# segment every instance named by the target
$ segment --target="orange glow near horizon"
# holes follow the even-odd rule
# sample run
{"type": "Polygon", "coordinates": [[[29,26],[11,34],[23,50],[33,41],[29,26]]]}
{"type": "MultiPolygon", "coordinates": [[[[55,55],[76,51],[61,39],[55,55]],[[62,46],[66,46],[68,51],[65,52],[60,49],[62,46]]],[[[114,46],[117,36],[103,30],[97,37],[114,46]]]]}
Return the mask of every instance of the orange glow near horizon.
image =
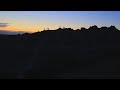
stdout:
{"type": "Polygon", "coordinates": [[[33,26],[22,24],[24,25],[18,24],[11,24],[10,26],[6,27],[2,28],[4,27],[0,27],[0,30],[4,30],[17,32],[21,31],[28,32],[34,32],[43,30],[43,27],[35,26],[33,28],[33,26]]]}
{"type": "MultiPolygon", "coordinates": [[[[21,23],[17,24],[12,24],[9,26],[2,28],[4,27],[0,27],[0,30],[4,30],[16,32],[22,31],[25,32],[30,32],[31,33],[39,31],[43,31],[45,29],[46,31],[48,27],[50,29],[48,30],[53,30],[58,29],[60,25],[54,25],[53,26],[51,25],[46,26],[48,25],[42,25],[44,26],[40,25],[42,26],[38,25],[24,24],[19,24],[21,23]]],[[[81,25],[81,27],[74,26],[73,29],[79,29],[84,25],[81,25]]],[[[61,26],[62,29],[64,27],[69,28],[73,28],[71,27],[70,27],[66,25],[65,26],[61,26]]],[[[87,27],[86,26],[86,28],[87,28],[87,27]]]]}
{"type": "MultiPolygon", "coordinates": [[[[60,25],[49,25],[51,24],[48,25],[35,23],[23,22],[19,21],[21,22],[18,22],[14,24],[10,24],[9,26],[5,27],[0,27],[0,30],[4,30],[17,32],[21,31],[26,32],[31,32],[31,33],[44,30],[44,29],[48,30],[46,29],[49,28],[49,30],[54,30],[58,28],[59,28],[60,25]]],[[[68,27],[66,28],[70,27],[67,25],[62,26],[60,27],[68,27]]],[[[77,26],[73,26],[75,27],[77,27],[77,26]]],[[[71,26],[70,28],[72,28],[71,26]]],[[[80,28],[79,26],[78,29],[79,28],[80,28]]],[[[76,30],[77,28],[75,28],[76,30]]],[[[74,29],[74,28],[73,28],[73,29],[74,29]]]]}

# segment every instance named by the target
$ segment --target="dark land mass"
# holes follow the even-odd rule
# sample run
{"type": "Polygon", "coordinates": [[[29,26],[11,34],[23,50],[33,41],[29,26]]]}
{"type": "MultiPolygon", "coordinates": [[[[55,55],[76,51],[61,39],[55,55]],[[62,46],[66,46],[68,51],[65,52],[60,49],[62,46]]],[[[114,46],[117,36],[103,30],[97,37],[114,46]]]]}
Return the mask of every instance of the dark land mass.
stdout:
{"type": "Polygon", "coordinates": [[[120,31],[113,26],[107,27],[103,27],[99,28],[96,26],[92,26],[88,29],[84,28],[74,30],[70,28],[63,28],[65,29],[60,28],[56,30],[45,30],[40,32],[36,32],[31,34],[27,33],[15,35],[0,35],[0,79],[120,79],[120,31]]]}

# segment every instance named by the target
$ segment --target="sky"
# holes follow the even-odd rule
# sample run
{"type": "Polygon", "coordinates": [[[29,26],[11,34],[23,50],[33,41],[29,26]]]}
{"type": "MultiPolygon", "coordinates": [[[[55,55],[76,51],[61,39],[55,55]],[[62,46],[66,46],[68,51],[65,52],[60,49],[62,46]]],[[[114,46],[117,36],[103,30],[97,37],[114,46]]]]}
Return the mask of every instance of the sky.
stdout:
{"type": "Polygon", "coordinates": [[[81,29],[79,28],[84,27],[88,28],[93,25],[97,25],[99,27],[104,26],[108,26],[115,25],[117,29],[120,29],[120,11],[0,11],[0,30],[5,30],[15,32],[22,32],[20,31],[29,32],[34,32],[41,31],[48,28],[53,30],[59,28],[59,26],[69,28],[69,27],[75,29],[81,29]]]}

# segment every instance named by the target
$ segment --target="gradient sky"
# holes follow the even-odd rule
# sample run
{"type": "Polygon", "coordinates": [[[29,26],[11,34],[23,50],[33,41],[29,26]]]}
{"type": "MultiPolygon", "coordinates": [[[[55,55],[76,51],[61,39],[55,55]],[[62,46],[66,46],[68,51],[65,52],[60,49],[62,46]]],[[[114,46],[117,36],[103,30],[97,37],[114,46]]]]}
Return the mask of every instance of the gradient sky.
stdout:
{"type": "Polygon", "coordinates": [[[4,27],[0,27],[0,30],[18,31],[34,32],[43,30],[44,28],[47,29],[47,28],[52,29],[57,29],[59,26],[68,28],[69,27],[74,28],[72,29],[77,29],[83,27],[89,28],[89,27],[93,25],[97,25],[99,27],[104,26],[108,26],[115,25],[116,27],[116,28],[120,29],[120,11],[0,11],[0,23],[9,23],[9,26],[4,27]]]}

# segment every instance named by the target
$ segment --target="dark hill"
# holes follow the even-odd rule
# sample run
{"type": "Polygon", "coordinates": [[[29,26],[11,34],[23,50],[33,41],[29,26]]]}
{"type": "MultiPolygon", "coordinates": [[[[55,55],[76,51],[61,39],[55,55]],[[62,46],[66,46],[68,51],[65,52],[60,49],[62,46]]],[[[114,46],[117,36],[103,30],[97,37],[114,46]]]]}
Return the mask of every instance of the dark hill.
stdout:
{"type": "Polygon", "coordinates": [[[113,26],[107,27],[103,27],[99,28],[96,26],[92,26],[88,29],[84,28],[74,30],[70,28],[63,28],[65,29],[60,28],[56,30],[45,30],[41,32],[36,32],[31,34],[27,33],[26,33],[19,35],[0,35],[0,78],[10,78],[8,79],[15,78],[31,78],[29,79],[36,78],[44,78],[51,79],[55,78],[62,79],[62,78],[66,79],[97,78],[120,78],[120,54],[119,56],[120,48],[120,31],[113,26]]]}

